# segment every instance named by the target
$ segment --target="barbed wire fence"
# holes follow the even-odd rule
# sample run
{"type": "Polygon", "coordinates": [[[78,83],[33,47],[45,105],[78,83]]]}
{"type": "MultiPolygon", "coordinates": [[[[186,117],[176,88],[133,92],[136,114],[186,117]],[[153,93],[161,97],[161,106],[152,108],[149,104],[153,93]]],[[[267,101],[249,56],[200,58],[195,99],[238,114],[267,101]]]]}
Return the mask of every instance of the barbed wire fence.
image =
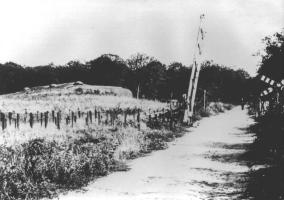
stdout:
{"type": "Polygon", "coordinates": [[[170,108],[165,108],[158,110],[148,110],[147,112],[143,111],[139,108],[121,110],[123,109],[109,109],[107,110],[99,108],[95,108],[94,110],[83,111],[79,109],[65,113],[60,110],[55,111],[55,110],[40,112],[38,111],[34,113],[30,112],[21,113],[11,112],[0,112],[0,118],[1,130],[3,131],[9,127],[13,127],[16,129],[20,129],[23,124],[28,125],[33,128],[35,124],[39,124],[41,127],[46,128],[52,124],[56,126],[57,129],[61,129],[63,124],[72,127],[77,123],[84,123],[85,125],[89,125],[93,124],[109,126],[131,126],[140,129],[142,121],[145,121],[147,125],[151,127],[155,127],[155,125],[161,122],[168,123],[171,128],[177,123],[181,110],[181,105],[179,102],[175,107],[171,106],[167,106],[170,108]]]}

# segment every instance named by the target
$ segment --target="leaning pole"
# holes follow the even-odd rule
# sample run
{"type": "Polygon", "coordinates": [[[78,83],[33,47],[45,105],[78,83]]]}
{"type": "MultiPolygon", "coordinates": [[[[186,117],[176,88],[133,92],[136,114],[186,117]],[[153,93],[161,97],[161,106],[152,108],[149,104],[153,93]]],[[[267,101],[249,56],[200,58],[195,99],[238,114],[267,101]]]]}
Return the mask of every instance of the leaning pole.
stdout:
{"type": "Polygon", "coordinates": [[[184,114],[183,122],[189,125],[192,123],[192,119],[194,110],[195,99],[196,95],[197,87],[199,76],[201,65],[200,58],[202,53],[201,48],[201,42],[203,41],[204,37],[204,32],[202,28],[203,21],[205,17],[204,13],[203,15],[200,15],[200,21],[198,29],[197,37],[196,42],[193,59],[193,64],[190,77],[188,91],[186,101],[186,108],[184,114]]]}

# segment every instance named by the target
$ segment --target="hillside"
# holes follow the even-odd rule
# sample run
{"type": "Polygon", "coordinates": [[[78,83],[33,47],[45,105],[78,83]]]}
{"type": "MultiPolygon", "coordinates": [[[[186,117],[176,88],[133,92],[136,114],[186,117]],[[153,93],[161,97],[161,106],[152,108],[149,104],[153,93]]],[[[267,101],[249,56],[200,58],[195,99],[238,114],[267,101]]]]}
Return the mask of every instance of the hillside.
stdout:
{"type": "Polygon", "coordinates": [[[125,109],[132,109],[138,107],[145,110],[162,108],[166,105],[158,101],[138,100],[132,97],[132,94],[130,90],[121,87],[107,86],[100,86],[84,84],[79,81],[76,82],[58,84],[54,84],[29,88],[26,88],[22,91],[4,95],[0,95],[0,111],[5,112],[12,112],[14,111],[19,113],[30,112],[58,110],[65,112],[78,109],[83,111],[93,109],[97,107],[104,109],[118,108],[125,109]]]}
{"type": "Polygon", "coordinates": [[[35,97],[44,97],[46,94],[51,95],[60,95],[81,94],[87,94],[104,95],[119,96],[132,97],[132,92],[129,90],[121,87],[109,86],[103,86],[91,85],[85,84],[80,81],[76,81],[78,82],[74,82],[59,84],[49,84],[51,85],[33,87],[31,88],[25,87],[24,90],[16,93],[5,95],[6,96],[10,98],[11,97],[12,98],[16,96],[20,98],[24,98],[28,96],[32,98],[35,97]]]}

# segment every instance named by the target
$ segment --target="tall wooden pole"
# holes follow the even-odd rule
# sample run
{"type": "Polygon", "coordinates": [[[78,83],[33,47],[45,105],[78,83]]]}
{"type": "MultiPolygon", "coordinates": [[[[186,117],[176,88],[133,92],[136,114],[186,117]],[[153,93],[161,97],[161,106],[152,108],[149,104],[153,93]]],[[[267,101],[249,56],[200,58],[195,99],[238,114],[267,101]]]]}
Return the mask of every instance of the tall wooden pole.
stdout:
{"type": "Polygon", "coordinates": [[[197,59],[197,55],[200,55],[201,54],[199,41],[200,41],[200,36],[203,40],[202,23],[203,18],[204,20],[204,15],[203,13],[200,17],[200,22],[197,35],[196,44],[193,59],[193,64],[191,72],[187,97],[187,101],[186,102],[187,104],[186,109],[184,115],[184,120],[183,118],[184,123],[191,124],[192,122],[192,118],[194,109],[194,105],[196,94],[198,81],[201,65],[199,62],[201,62],[197,59]]]}

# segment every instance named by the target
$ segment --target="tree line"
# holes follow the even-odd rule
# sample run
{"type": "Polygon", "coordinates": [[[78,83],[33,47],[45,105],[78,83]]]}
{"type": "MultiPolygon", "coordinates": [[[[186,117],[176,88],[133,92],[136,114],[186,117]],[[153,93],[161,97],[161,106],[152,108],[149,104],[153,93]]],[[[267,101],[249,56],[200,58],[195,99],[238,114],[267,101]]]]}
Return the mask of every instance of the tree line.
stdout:
{"type": "MultiPolygon", "coordinates": [[[[178,62],[173,62],[167,66],[156,59],[145,54],[137,53],[125,60],[117,55],[109,54],[104,54],[97,58],[84,63],[77,61],[71,61],[64,65],[56,66],[52,63],[44,66],[28,67],[11,62],[0,64],[0,94],[10,93],[22,90],[25,87],[32,87],[36,86],[69,82],[81,81],[87,84],[98,85],[119,86],[130,89],[136,98],[137,94],[140,98],[155,99],[164,101],[171,99],[182,99],[182,95],[187,92],[191,70],[191,66],[186,66],[178,62]]],[[[202,95],[202,90],[206,90],[209,98],[214,101],[218,100],[227,102],[238,103],[242,97],[247,94],[245,85],[250,77],[248,73],[241,69],[236,70],[217,64],[212,61],[207,61],[202,64],[199,85],[198,96],[202,95]]]]}

